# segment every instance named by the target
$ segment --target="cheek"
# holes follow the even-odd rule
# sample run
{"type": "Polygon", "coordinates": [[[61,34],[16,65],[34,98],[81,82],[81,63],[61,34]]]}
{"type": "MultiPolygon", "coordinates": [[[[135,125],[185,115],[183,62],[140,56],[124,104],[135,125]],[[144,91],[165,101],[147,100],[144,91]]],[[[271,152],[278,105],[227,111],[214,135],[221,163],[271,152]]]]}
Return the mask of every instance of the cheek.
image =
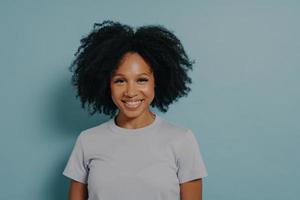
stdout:
{"type": "Polygon", "coordinates": [[[151,85],[150,86],[145,88],[144,91],[145,96],[146,96],[152,101],[154,99],[155,93],[154,87],[155,86],[151,85]]]}
{"type": "Polygon", "coordinates": [[[120,97],[121,93],[120,89],[119,89],[115,87],[111,86],[111,94],[112,102],[113,100],[114,104],[117,104],[117,102],[120,97]]]}

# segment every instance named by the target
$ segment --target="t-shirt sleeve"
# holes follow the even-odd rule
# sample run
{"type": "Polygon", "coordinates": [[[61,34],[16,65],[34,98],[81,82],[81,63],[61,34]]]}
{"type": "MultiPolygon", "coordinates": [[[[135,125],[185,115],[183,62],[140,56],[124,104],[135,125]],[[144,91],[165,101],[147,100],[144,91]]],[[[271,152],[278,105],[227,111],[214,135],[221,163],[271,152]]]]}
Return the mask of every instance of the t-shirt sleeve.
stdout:
{"type": "Polygon", "coordinates": [[[198,143],[194,135],[191,130],[188,130],[185,134],[183,139],[180,141],[177,156],[176,163],[177,161],[177,170],[178,168],[177,174],[179,181],[179,183],[182,183],[201,178],[205,177],[208,175],[203,161],[202,158],[198,143]]]}
{"type": "Polygon", "coordinates": [[[85,184],[87,183],[88,172],[88,168],[87,163],[85,159],[85,154],[82,143],[82,134],[80,134],[77,138],[74,146],[66,166],[63,172],[63,175],[69,178],[85,184]]]}

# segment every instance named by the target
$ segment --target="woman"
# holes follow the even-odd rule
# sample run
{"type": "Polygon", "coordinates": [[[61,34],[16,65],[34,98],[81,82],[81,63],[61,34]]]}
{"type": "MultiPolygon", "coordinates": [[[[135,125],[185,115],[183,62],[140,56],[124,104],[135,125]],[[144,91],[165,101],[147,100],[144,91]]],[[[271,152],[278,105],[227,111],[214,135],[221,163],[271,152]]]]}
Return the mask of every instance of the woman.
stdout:
{"type": "Polygon", "coordinates": [[[188,85],[191,81],[187,74],[188,69],[192,69],[192,63],[188,58],[181,43],[173,33],[161,26],[143,26],[134,31],[130,26],[110,21],[105,21],[100,24],[95,24],[92,32],[81,40],[81,45],[75,54],[76,58],[71,67],[74,71],[72,82],[77,90],[77,97],[80,97],[83,109],[87,104],[91,115],[97,112],[110,115],[112,119],[104,123],[80,132],[63,174],[71,179],[69,195],[69,200],[136,200],[198,200],[202,199],[202,180],[207,174],[195,136],[190,130],[170,123],[150,110],[150,106],[157,107],[161,112],[166,112],[169,105],[190,91],[188,85]]]}

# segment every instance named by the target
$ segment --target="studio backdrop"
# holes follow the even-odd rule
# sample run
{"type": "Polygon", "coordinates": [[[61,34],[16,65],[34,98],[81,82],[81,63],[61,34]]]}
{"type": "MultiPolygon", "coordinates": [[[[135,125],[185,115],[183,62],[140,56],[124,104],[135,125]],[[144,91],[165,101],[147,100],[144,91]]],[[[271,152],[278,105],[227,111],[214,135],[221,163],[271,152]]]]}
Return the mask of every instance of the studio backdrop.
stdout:
{"type": "Polygon", "coordinates": [[[68,69],[82,37],[91,31],[94,23],[109,20],[118,21],[135,27],[143,25],[160,24],[173,31],[182,42],[189,57],[195,61],[194,69],[190,74],[193,81],[190,94],[171,105],[168,113],[157,113],[171,121],[182,126],[191,128],[197,138],[209,176],[203,179],[203,200],[250,200],[254,199],[271,200],[299,200],[300,159],[298,155],[300,140],[300,55],[300,25],[300,2],[291,0],[282,1],[258,0],[233,1],[195,0],[139,1],[135,0],[119,1],[98,0],[88,1],[10,1],[2,0],[0,4],[0,103],[1,138],[0,143],[0,200],[60,200],[67,199],[69,180],[62,173],[78,134],[83,130],[106,121],[108,116],[98,114],[90,117],[87,111],[83,110],[71,84],[71,74],[68,69]]]}

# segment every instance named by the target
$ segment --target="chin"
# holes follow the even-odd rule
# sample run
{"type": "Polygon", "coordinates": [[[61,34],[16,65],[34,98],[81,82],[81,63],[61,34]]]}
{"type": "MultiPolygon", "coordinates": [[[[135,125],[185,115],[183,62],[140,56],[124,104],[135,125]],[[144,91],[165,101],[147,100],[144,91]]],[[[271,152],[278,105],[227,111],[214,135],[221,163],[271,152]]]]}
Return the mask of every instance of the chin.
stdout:
{"type": "Polygon", "coordinates": [[[145,113],[147,112],[147,108],[141,108],[134,110],[130,110],[126,108],[122,108],[124,107],[121,108],[119,113],[125,117],[128,118],[137,118],[141,116],[145,113]]]}
{"type": "Polygon", "coordinates": [[[143,114],[145,112],[138,111],[140,112],[127,111],[123,111],[125,110],[121,111],[122,115],[128,118],[137,118],[143,114]]]}

